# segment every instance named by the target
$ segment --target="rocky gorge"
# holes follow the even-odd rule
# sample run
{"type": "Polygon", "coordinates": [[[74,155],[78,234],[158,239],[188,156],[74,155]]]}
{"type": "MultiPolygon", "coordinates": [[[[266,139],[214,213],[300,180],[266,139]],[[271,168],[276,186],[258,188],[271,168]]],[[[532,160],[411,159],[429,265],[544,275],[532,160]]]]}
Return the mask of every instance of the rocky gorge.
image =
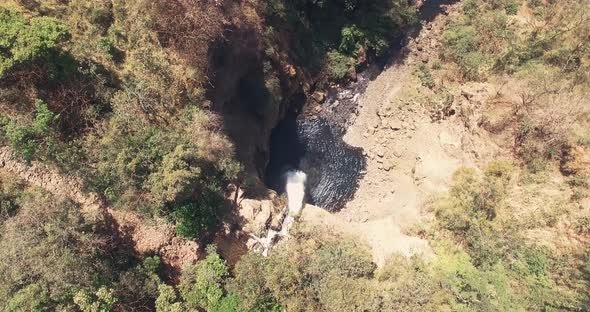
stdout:
{"type": "MultiPolygon", "coordinates": [[[[271,190],[267,190],[260,180],[254,194],[266,194],[267,198],[255,199],[245,191],[228,196],[237,198],[238,217],[233,219],[245,233],[239,231],[233,235],[247,241],[245,245],[250,249],[264,250],[260,240],[268,231],[281,231],[281,224],[286,215],[285,200],[279,195],[285,191],[283,175],[290,170],[301,170],[307,174],[306,191],[306,203],[302,220],[311,224],[317,222],[354,232],[353,236],[366,237],[367,233],[357,234],[357,226],[350,224],[340,224],[341,217],[346,215],[349,221],[353,218],[362,223],[368,222],[353,208],[344,208],[351,206],[348,202],[352,199],[352,206],[367,195],[362,188],[357,192],[358,187],[365,183],[375,183],[372,177],[364,178],[368,171],[368,163],[376,163],[380,172],[393,177],[400,165],[400,158],[405,156],[402,150],[406,143],[391,147],[381,144],[386,139],[380,137],[378,141],[368,146],[357,141],[353,143],[347,137],[353,136],[359,125],[365,122],[362,112],[368,107],[365,92],[384,71],[400,77],[396,82],[401,85],[407,83],[401,77],[408,77],[405,64],[415,62],[428,62],[428,53],[438,45],[434,41],[447,16],[452,10],[454,1],[425,1],[420,10],[421,24],[399,40],[385,58],[369,64],[366,68],[355,76],[355,80],[344,84],[333,84],[325,91],[309,91],[308,101],[287,113],[277,124],[270,135],[268,149],[269,161],[265,169],[264,182],[271,190]],[[343,212],[332,215],[322,210],[336,212],[343,208],[343,212]]],[[[399,113],[392,107],[379,107],[380,121],[374,125],[372,119],[361,139],[366,141],[377,135],[382,127],[393,133],[415,132],[417,125],[418,112],[410,110],[409,115],[417,115],[412,118],[406,113],[399,113]]],[[[376,250],[385,247],[385,255],[394,252],[386,247],[396,245],[395,250],[404,252],[428,252],[428,248],[420,239],[402,234],[399,239],[408,241],[400,243],[396,237],[393,243],[375,245],[376,250]]],[[[393,222],[411,223],[418,219],[414,219],[393,222]]],[[[376,255],[377,264],[382,262],[382,256],[376,255]]],[[[399,209],[394,214],[401,213],[407,209],[399,209]]],[[[394,193],[387,191],[386,198],[394,193]]],[[[385,222],[383,226],[388,227],[393,226],[385,222]]],[[[444,174],[450,174],[453,166],[444,174]]]]}

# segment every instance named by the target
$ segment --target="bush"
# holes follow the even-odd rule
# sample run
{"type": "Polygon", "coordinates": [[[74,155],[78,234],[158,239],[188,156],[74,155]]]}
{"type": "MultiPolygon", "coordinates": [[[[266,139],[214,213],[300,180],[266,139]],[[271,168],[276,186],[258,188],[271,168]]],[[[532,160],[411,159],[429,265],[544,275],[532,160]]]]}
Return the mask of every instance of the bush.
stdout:
{"type": "MultiPolygon", "coordinates": [[[[514,29],[508,23],[509,19],[504,10],[505,5],[507,12],[513,10],[512,0],[508,1],[497,1],[490,3],[477,0],[465,2],[463,8],[465,15],[449,23],[443,34],[443,42],[442,59],[456,63],[459,67],[463,78],[476,81],[484,79],[492,64],[496,64],[496,69],[513,69],[516,64],[521,64],[526,57],[527,51],[521,51],[514,29]]],[[[515,2],[517,10],[519,4],[515,2]]]]}
{"type": "Polygon", "coordinates": [[[91,289],[94,282],[100,280],[111,273],[103,243],[102,237],[92,231],[93,227],[99,233],[101,229],[100,225],[86,222],[77,206],[70,202],[65,202],[41,193],[28,192],[18,200],[20,207],[17,214],[4,222],[0,239],[0,256],[3,260],[0,264],[0,306],[10,301],[20,312],[27,305],[41,305],[48,310],[55,311],[57,306],[69,306],[73,304],[72,294],[80,289],[91,289]]]}
{"type": "Polygon", "coordinates": [[[382,304],[379,294],[379,290],[375,286],[370,280],[349,278],[341,276],[336,273],[331,273],[322,282],[317,289],[317,295],[319,303],[323,306],[326,311],[331,311],[335,312],[344,311],[358,312],[371,311],[380,311],[382,304]]]}
{"type": "Polygon", "coordinates": [[[178,296],[174,287],[163,284],[160,284],[158,288],[159,294],[158,298],[156,300],[156,312],[181,312],[185,310],[182,302],[179,302],[178,296]]]}
{"type": "Polygon", "coordinates": [[[112,309],[117,300],[113,295],[113,290],[102,287],[94,293],[88,291],[82,290],[77,292],[74,297],[74,301],[78,307],[82,312],[105,312],[112,311],[112,309]]]}
{"type": "Polygon", "coordinates": [[[291,311],[316,311],[320,310],[335,311],[347,310],[356,311],[371,311],[377,309],[381,303],[378,289],[374,288],[371,281],[376,266],[365,246],[319,233],[305,233],[296,234],[295,241],[289,241],[286,246],[276,247],[268,258],[253,254],[246,255],[237,264],[234,271],[235,278],[230,282],[230,289],[240,297],[246,309],[260,311],[274,310],[283,307],[291,311]],[[318,297],[319,303],[313,299],[318,297]]]}
{"type": "Polygon", "coordinates": [[[118,277],[118,281],[112,285],[114,292],[113,297],[117,299],[116,307],[121,310],[131,310],[137,306],[153,307],[158,296],[158,290],[161,282],[159,274],[161,262],[158,256],[145,258],[141,263],[126,271],[120,273],[118,277]]]}
{"type": "Polygon", "coordinates": [[[180,287],[180,292],[188,308],[194,310],[201,308],[209,310],[220,303],[224,295],[223,282],[229,273],[224,260],[210,247],[208,250],[208,256],[183,274],[182,281],[180,287]]]}
{"type": "Polygon", "coordinates": [[[505,9],[507,14],[512,15],[516,15],[518,12],[520,5],[520,4],[518,0],[507,0],[505,4],[505,9]]]}
{"type": "Polygon", "coordinates": [[[218,216],[222,214],[223,200],[219,195],[218,191],[209,190],[200,195],[195,201],[183,203],[177,206],[172,209],[171,216],[176,223],[176,232],[180,235],[192,239],[200,238],[205,233],[213,229],[218,224],[219,220],[218,216]]]}
{"type": "Polygon", "coordinates": [[[178,297],[173,287],[165,285],[159,285],[159,296],[156,302],[156,310],[160,312],[172,312],[204,310],[214,312],[234,312],[243,311],[239,298],[233,294],[229,294],[225,291],[224,284],[229,272],[224,260],[216,253],[213,246],[209,246],[207,249],[208,254],[206,258],[200,261],[195,265],[185,269],[182,275],[179,287],[181,298],[178,297]]]}
{"type": "Polygon", "coordinates": [[[363,41],[365,37],[364,33],[360,30],[358,28],[356,25],[353,25],[348,27],[344,27],[341,32],[341,41],[338,50],[342,54],[350,56],[356,56],[360,48],[364,46],[364,42],[363,41]]]}
{"type": "Polygon", "coordinates": [[[477,80],[481,78],[481,68],[484,64],[486,60],[485,56],[479,51],[480,47],[480,38],[477,29],[473,26],[468,24],[464,21],[457,21],[450,24],[443,34],[443,44],[442,59],[452,61],[458,64],[464,77],[471,80],[477,80]]]}
{"type": "Polygon", "coordinates": [[[381,281],[386,281],[383,285],[385,289],[383,297],[383,311],[430,311],[440,309],[444,306],[441,296],[442,289],[441,284],[432,275],[429,267],[420,256],[415,255],[410,258],[402,255],[396,255],[389,258],[381,269],[378,278],[381,281]]]}
{"type": "Polygon", "coordinates": [[[441,225],[455,234],[458,240],[467,244],[469,254],[472,258],[472,262],[477,266],[491,267],[498,262],[502,255],[504,242],[496,237],[500,234],[490,222],[496,218],[497,211],[503,206],[512,173],[512,167],[509,163],[502,161],[497,161],[489,164],[485,171],[485,177],[481,177],[472,169],[461,169],[454,173],[451,189],[448,195],[439,199],[435,204],[437,218],[441,225]]]}
{"type": "Polygon", "coordinates": [[[342,80],[346,78],[350,74],[351,70],[354,65],[354,59],[349,56],[344,55],[337,51],[329,51],[328,54],[328,61],[330,77],[336,80],[342,80]]]}
{"type": "Polygon", "coordinates": [[[434,266],[437,277],[442,283],[442,287],[448,291],[450,308],[455,311],[467,311],[471,309],[475,311],[504,311],[525,310],[521,303],[522,299],[517,297],[511,288],[509,273],[503,265],[499,264],[495,265],[488,270],[479,270],[471,263],[468,255],[461,251],[453,251],[445,250],[438,258],[434,266]]]}
{"type": "Polygon", "coordinates": [[[420,64],[418,72],[418,76],[423,86],[424,86],[430,89],[434,88],[436,85],[430,71],[426,65],[422,64],[420,64]]]}
{"type": "Polygon", "coordinates": [[[99,37],[96,42],[96,44],[97,48],[108,56],[108,58],[112,59],[115,52],[115,49],[114,44],[112,39],[108,37],[99,37]]]}
{"type": "Polygon", "coordinates": [[[51,112],[43,101],[37,99],[36,104],[36,113],[33,121],[29,124],[21,124],[13,120],[9,121],[4,127],[4,131],[14,153],[25,160],[29,161],[36,157],[40,156],[38,152],[41,150],[46,151],[51,148],[56,139],[52,137],[51,129],[51,125],[57,116],[51,112]]]}
{"type": "Polygon", "coordinates": [[[49,17],[34,17],[30,19],[26,19],[21,13],[4,7],[0,7],[0,31],[3,35],[0,39],[0,77],[4,76],[9,69],[18,64],[35,60],[36,59],[48,57],[52,50],[55,48],[69,36],[67,27],[57,19],[49,17]]]}
{"type": "Polygon", "coordinates": [[[179,222],[181,232],[192,237],[203,231],[220,212],[220,194],[215,195],[220,189],[222,182],[235,179],[240,169],[233,157],[233,147],[226,137],[210,130],[211,117],[195,108],[187,108],[172,120],[170,125],[156,125],[136,118],[132,111],[126,110],[129,99],[125,95],[122,107],[117,107],[112,118],[105,122],[102,132],[89,137],[85,145],[91,160],[97,163],[96,174],[93,179],[93,187],[106,196],[116,206],[140,210],[150,214],[170,215],[174,211],[178,211],[172,218],[179,222]]]}
{"type": "Polygon", "coordinates": [[[462,9],[466,16],[470,18],[474,18],[479,11],[479,4],[478,0],[466,0],[463,4],[463,5],[462,9]]]}
{"type": "Polygon", "coordinates": [[[5,311],[15,312],[22,311],[49,311],[50,302],[48,290],[45,286],[38,283],[34,283],[26,286],[18,291],[14,295],[9,301],[6,306],[5,311]]]}
{"type": "Polygon", "coordinates": [[[19,206],[19,199],[25,194],[24,187],[24,182],[19,179],[6,174],[0,173],[0,230],[2,227],[3,222],[14,216],[18,212],[19,206]]]}
{"type": "Polygon", "coordinates": [[[337,242],[335,241],[326,243],[313,253],[310,258],[309,266],[306,271],[320,279],[332,273],[341,276],[354,278],[371,277],[376,267],[372,261],[372,257],[360,246],[349,241],[345,241],[337,242]]]}
{"type": "Polygon", "coordinates": [[[266,281],[268,277],[267,272],[267,268],[269,264],[268,259],[254,253],[249,253],[241,258],[234,268],[233,273],[234,277],[230,282],[228,286],[230,291],[237,293],[243,303],[246,310],[261,311],[265,311],[265,308],[269,308],[268,311],[280,311],[280,307],[276,301],[271,291],[266,285],[266,281]]]}
{"type": "Polygon", "coordinates": [[[445,50],[443,55],[452,60],[460,60],[462,56],[475,51],[479,48],[480,42],[475,26],[468,25],[464,22],[458,21],[450,24],[443,34],[443,37],[445,50]]]}

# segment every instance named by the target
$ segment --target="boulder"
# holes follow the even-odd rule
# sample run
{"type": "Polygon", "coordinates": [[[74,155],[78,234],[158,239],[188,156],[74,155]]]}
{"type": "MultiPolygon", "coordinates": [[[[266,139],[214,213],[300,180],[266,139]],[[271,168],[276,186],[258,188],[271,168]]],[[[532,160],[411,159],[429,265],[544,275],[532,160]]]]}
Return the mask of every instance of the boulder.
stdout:
{"type": "Polygon", "coordinates": [[[284,68],[285,73],[291,78],[293,78],[297,75],[297,71],[296,71],[295,67],[289,64],[286,64],[284,68]]]}
{"type": "Polygon", "coordinates": [[[393,118],[389,120],[389,123],[388,123],[391,130],[396,130],[394,131],[400,130],[403,128],[402,121],[401,121],[397,118],[393,118]]]}
{"type": "Polygon", "coordinates": [[[326,97],[326,95],[324,92],[316,91],[311,96],[314,101],[320,104],[321,104],[325,101],[326,97]]]}
{"type": "Polygon", "coordinates": [[[389,171],[395,168],[395,162],[393,160],[389,159],[388,159],[383,162],[383,170],[388,171],[389,171]]]}
{"type": "Polygon", "coordinates": [[[271,200],[265,200],[243,199],[240,203],[238,214],[239,218],[238,223],[243,230],[259,237],[265,235],[268,224],[270,224],[272,216],[273,205],[271,200]]]}

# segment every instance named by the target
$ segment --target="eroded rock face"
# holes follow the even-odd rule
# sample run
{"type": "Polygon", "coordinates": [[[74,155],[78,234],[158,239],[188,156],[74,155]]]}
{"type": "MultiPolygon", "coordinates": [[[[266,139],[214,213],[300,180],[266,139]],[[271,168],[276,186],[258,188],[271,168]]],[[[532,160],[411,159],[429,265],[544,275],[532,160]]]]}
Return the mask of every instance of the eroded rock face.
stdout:
{"type": "Polygon", "coordinates": [[[169,243],[161,248],[159,252],[162,262],[169,273],[170,278],[174,280],[178,278],[179,274],[185,266],[195,264],[199,257],[198,255],[199,247],[196,242],[180,237],[173,237],[169,243]]]}
{"type": "Polygon", "coordinates": [[[481,108],[486,99],[488,99],[490,95],[490,91],[485,84],[477,83],[472,83],[462,87],[461,92],[461,99],[459,102],[459,115],[463,120],[467,129],[474,132],[479,126],[482,119],[481,108]]]}
{"type": "Polygon", "coordinates": [[[215,49],[211,51],[213,62],[211,71],[215,73],[211,82],[212,88],[207,91],[212,103],[211,110],[222,116],[224,131],[235,145],[237,157],[244,166],[245,172],[249,175],[261,177],[268,161],[268,140],[272,130],[293,106],[305,101],[305,81],[310,80],[303,68],[296,66],[287,53],[278,53],[270,57],[265,54],[263,40],[260,36],[263,25],[256,24],[262,19],[255,19],[251,21],[238,22],[227,32],[225,40],[215,49]]]}
{"type": "Polygon", "coordinates": [[[275,193],[271,191],[266,198],[260,199],[254,199],[246,198],[240,199],[233,222],[244,232],[260,237],[264,236],[269,229],[280,230],[282,221],[286,215],[283,206],[275,193]]]}
{"type": "Polygon", "coordinates": [[[269,200],[244,199],[240,203],[238,210],[238,214],[239,218],[238,223],[243,230],[260,237],[266,232],[267,228],[271,221],[272,217],[272,205],[269,200]]]}

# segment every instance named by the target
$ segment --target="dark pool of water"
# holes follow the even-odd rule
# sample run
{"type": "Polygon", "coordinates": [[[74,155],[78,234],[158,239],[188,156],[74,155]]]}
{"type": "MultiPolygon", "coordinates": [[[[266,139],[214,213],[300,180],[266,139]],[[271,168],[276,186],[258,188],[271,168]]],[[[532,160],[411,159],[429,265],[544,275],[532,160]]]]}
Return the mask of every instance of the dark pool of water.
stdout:
{"type": "Polygon", "coordinates": [[[306,202],[313,204],[332,211],[342,208],[348,200],[352,198],[358,186],[358,182],[366,167],[366,161],[362,154],[362,149],[349,146],[342,140],[342,136],[325,120],[321,118],[307,119],[298,119],[294,116],[287,116],[275,129],[271,137],[271,157],[267,169],[267,183],[274,189],[280,192],[284,191],[284,182],[281,177],[286,170],[299,169],[307,174],[306,193],[306,202]]]}

